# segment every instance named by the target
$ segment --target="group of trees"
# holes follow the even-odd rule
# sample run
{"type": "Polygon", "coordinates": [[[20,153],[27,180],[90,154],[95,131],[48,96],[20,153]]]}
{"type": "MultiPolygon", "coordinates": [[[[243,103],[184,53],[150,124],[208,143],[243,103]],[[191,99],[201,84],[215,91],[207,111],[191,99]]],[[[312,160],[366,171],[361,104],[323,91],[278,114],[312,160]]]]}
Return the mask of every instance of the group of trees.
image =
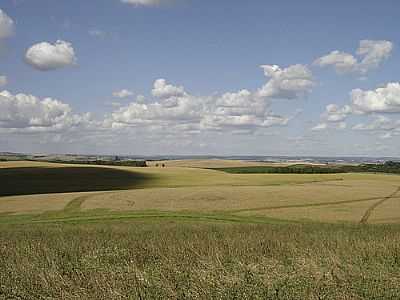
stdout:
{"type": "Polygon", "coordinates": [[[371,164],[349,165],[326,165],[322,166],[302,164],[297,165],[285,166],[265,166],[243,167],[221,168],[216,169],[230,173],[253,174],[261,174],[265,173],[276,174],[323,174],[346,173],[355,172],[390,173],[400,174],[400,162],[388,161],[382,164],[371,164]]]}
{"type": "Polygon", "coordinates": [[[147,162],[143,160],[75,160],[71,161],[57,160],[51,160],[50,162],[69,164],[80,164],[95,165],[116,166],[120,166],[139,167],[147,167],[147,162]]]}

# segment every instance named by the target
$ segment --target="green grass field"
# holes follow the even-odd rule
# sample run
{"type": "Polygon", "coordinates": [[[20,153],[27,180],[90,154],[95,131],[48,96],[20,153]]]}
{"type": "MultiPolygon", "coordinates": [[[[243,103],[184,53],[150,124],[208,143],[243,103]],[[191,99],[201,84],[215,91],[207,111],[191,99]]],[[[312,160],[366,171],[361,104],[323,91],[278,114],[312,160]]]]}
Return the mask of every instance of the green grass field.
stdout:
{"type": "Polygon", "coordinates": [[[0,162],[0,299],[400,299],[400,223],[400,177],[396,175],[374,174],[234,174],[195,167],[140,168],[68,165],[30,162],[0,162]]]}
{"type": "Polygon", "coordinates": [[[114,221],[78,224],[32,224],[28,226],[0,225],[0,298],[7,299],[375,299],[398,299],[400,295],[399,225],[368,225],[364,226],[307,224],[267,224],[259,225],[201,221],[148,219],[144,221],[114,221]]]}

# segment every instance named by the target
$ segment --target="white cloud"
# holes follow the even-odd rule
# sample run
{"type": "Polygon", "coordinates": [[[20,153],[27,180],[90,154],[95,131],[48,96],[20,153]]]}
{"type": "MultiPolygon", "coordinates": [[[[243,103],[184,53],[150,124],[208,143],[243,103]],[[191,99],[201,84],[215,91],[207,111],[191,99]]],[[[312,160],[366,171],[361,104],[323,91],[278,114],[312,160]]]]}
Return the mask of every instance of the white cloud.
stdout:
{"type": "Polygon", "coordinates": [[[321,57],[315,60],[314,64],[322,67],[333,66],[338,73],[357,73],[363,75],[367,73],[371,70],[375,69],[381,65],[381,63],[389,57],[393,49],[393,42],[382,40],[361,40],[358,48],[356,52],[358,58],[348,53],[337,51],[333,51],[327,55],[321,57]]]}
{"type": "Polygon", "coordinates": [[[14,22],[4,11],[0,9],[0,40],[3,39],[10,37],[14,34],[15,29],[14,26],[14,22]]]}
{"type": "Polygon", "coordinates": [[[1,75],[0,78],[0,87],[2,87],[6,85],[7,85],[8,81],[7,77],[3,75],[1,75]]]}
{"type": "Polygon", "coordinates": [[[152,91],[152,95],[159,98],[160,98],[181,97],[185,95],[185,91],[183,87],[181,86],[176,86],[168,84],[167,83],[165,79],[157,79],[154,83],[152,91]]]}
{"type": "Polygon", "coordinates": [[[346,120],[348,116],[352,114],[353,112],[352,108],[348,105],[344,105],[343,107],[339,107],[338,105],[334,104],[328,104],[325,111],[321,116],[321,121],[322,122],[311,128],[312,131],[322,131],[328,129],[339,129],[341,130],[347,128],[346,120]]]}
{"type": "Polygon", "coordinates": [[[26,62],[35,68],[39,70],[44,71],[52,70],[76,64],[77,59],[76,58],[74,49],[71,43],[62,40],[58,40],[53,44],[46,42],[39,43],[34,45],[27,50],[25,57],[26,62]]]}
{"type": "Polygon", "coordinates": [[[201,116],[204,111],[204,107],[200,98],[188,94],[184,91],[183,87],[179,87],[168,84],[163,78],[155,81],[152,93],[158,98],[154,101],[146,100],[143,96],[139,95],[136,100],[128,105],[120,108],[112,113],[110,117],[104,122],[107,126],[117,129],[127,127],[145,127],[149,130],[162,130],[176,128],[183,130],[192,129],[194,125],[198,128],[201,116]]]}
{"type": "Polygon", "coordinates": [[[306,95],[311,92],[314,85],[315,84],[313,78],[311,71],[306,66],[297,64],[298,65],[293,65],[283,69],[276,65],[262,65],[265,76],[269,77],[270,79],[263,87],[259,89],[258,93],[260,97],[274,98],[289,99],[293,99],[305,96],[306,95]]]}
{"type": "Polygon", "coordinates": [[[136,6],[156,6],[160,5],[162,1],[160,0],[121,0],[122,3],[130,4],[136,6]]]}
{"type": "Polygon", "coordinates": [[[123,90],[113,92],[112,96],[119,98],[125,98],[129,97],[133,95],[133,92],[126,89],[121,89],[123,90]]]}
{"type": "Polygon", "coordinates": [[[385,113],[396,112],[400,112],[400,83],[388,83],[386,86],[380,87],[374,90],[369,90],[365,91],[360,89],[356,89],[352,90],[351,95],[351,100],[353,108],[357,113],[372,113],[376,112],[385,113]]]}
{"type": "Polygon", "coordinates": [[[318,124],[312,128],[310,129],[313,131],[321,131],[329,129],[337,129],[342,130],[347,128],[347,126],[346,122],[324,122],[318,124]]]}
{"type": "Polygon", "coordinates": [[[318,124],[311,129],[311,130],[316,131],[324,130],[328,128],[328,124],[326,123],[320,123],[318,124]]]}
{"type": "Polygon", "coordinates": [[[336,50],[337,51],[333,51],[327,55],[317,59],[314,63],[315,64],[321,67],[332,66],[334,66],[337,72],[340,73],[347,73],[355,71],[357,69],[358,63],[357,59],[352,55],[347,53],[338,51],[336,50]]]}
{"type": "Polygon", "coordinates": [[[341,122],[345,120],[352,112],[352,108],[348,105],[346,105],[340,108],[338,105],[334,104],[330,104],[326,106],[326,111],[323,115],[324,118],[329,122],[341,122]]]}
{"type": "Polygon", "coordinates": [[[187,93],[182,86],[177,86],[167,83],[165,79],[159,79],[155,81],[152,94],[157,99],[154,101],[146,101],[142,95],[140,101],[136,101],[114,112],[109,120],[107,120],[108,125],[114,128],[119,128],[127,126],[143,126],[152,127],[156,129],[165,128],[183,131],[197,132],[200,130],[221,130],[226,129],[232,132],[237,128],[241,130],[247,130],[251,131],[261,127],[284,126],[289,122],[289,118],[274,114],[269,110],[270,100],[264,97],[259,97],[258,92],[253,93],[245,89],[239,91],[235,93],[226,93],[219,96],[198,97],[187,93]]]}
{"type": "Polygon", "coordinates": [[[108,126],[113,128],[136,127],[145,127],[157,130],[174,129],[187,132],[212,131],[245,132],[252,132],[259,128],[265,128],[273,126],[285,126],[295,116],[289,117],[282,116],[272,112],[270,108],[272,103],[272,99],[279,98],[293,99],[301,97],[310,92],[314,84],[311,72],[304,65],[295,65],[282,69],[278,66],[263,66],[266,74],[270,78],[263,87],[253,92],[243,88],[237,92],[228,92],[221,95],[205,96],[195,96],[185,91],[184,87],[171,84],[164,79],[156,79],[151,92],[154,99],[147,99],[142,96],[138,96],[136,101],[113,112],[106,122],[108,126]]]}
{"type": "MultiPolygon", "coordinates": [[[[322,123],[321,123],[311,129],[314,130],[321,130],[329,128],[337,128],[342,129],[343,125],[340,125],[351,115],[362,115],[380,113],[400,113],[400,83],[389,83],[384,86],[378,88],[374,90],[369,90],[365,91],[360,89],[355,89],[350,92],[351,104],[340,107],[335,104],[330,104],[326,107],[326,111],[321,115],[322,123]]],[[[352,127],[353,130],[367,130],[371,131],[382,130],[391,130],[400,128],[400,121],[395,122],[384,116],[380,115],[375,117],[374,122],[368,124],[360,123],[352,127]]]]}
{"type": "Polygon", "coordinates": [[[20,94],[14,95],[7,91],[0,92],[0,128],[6,129],[19,132],[34,132],[61,131],[83,126],[88,126],[91,122],[91,118],[90,114],[73,114],[69,105],[55,99],[50,98],[40,99],[32,95],[20,94]]]}
{"type": "Polygon", "coordinates": [[[260,97],[256,94],[245,89],[235,93],[226,93],[219,97],[217,97],[213,100],[213,104],[204,115],[201,121],[201,127],[205,129],[216,129],[221,130],[225,128],[233,127],[242,128],[250,130],[259,127],[284,126],[288,123],[289,118],[273,114],[268,109],[271,103],[268,99],[260,97]]]}
{"type": "Polygon", "coordinates": [[[385,60],[389,57],[393,49],[393,43],[389,41],[381,40],[382,41],[365,40],[360,41],[360,46],[357,51],[357,55],[365,57],[362,60],[359,65],[360,72],[365,74],[370,70],[376,68],[385,60]]]}
{"type": "Polygon", "coordinates": [[[385,116],[379,115],[374,117],[375,118],[372,122],[367,124],[365,123],[360,123],[352,127],[353,130],[372,131],[390,131],[400,129],[400,120],[395,121],[385,116]]]}

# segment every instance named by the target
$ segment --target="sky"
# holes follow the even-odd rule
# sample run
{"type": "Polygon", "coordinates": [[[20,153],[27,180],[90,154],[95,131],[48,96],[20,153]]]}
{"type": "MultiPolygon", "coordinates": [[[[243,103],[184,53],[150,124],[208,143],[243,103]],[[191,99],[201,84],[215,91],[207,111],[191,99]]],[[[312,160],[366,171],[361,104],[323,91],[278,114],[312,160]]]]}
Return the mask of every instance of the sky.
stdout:
{"type": "Polygon", "coordinates": [[[191,0],[1,0],[0,5],[0,152],[148,155],[231,155],[400,156],[400,86],[399,21],[400,2],[396,0],[354,0],[350,1],[290,0],[273,1],[191,0]]]}

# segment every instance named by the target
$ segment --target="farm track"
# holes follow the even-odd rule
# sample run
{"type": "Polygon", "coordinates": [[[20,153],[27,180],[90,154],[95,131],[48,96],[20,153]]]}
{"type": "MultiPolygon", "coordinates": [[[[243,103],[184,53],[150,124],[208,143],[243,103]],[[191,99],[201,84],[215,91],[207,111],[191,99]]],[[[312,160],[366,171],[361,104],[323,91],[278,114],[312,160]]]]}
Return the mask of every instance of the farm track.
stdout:
{"type": "Polygon", "coordinates": [[[352,200],[347,200],[330,202],[326,202],[307,204],[288,205],[276,206],[268,206],[253,208],[244,209],[230,210],[227,212],[231,213],[248,212],[252,211],[269,210],[283,209],[294,208],[299,208],[316,207],[321,206],[336,205],[352,203],[364,202],[378,200],[383,198],[379,197],[370,197],[372,198],[367,198],[352,200]]]}
{"type": "Polygon", "coordinates": [[[70,201],[65,207],[63,211],[69,213],[75,212],[79,212],[84,201],[85,201],[93,197],[102,195],[106,194],[110,194],[110,192],[101,192],[103,193],[98,193],[86,195],[79,196],[76,198],[70,201]]]}
{"type": "Polygon", "coordinates": [[[368,221],[373,211],[380,205],[391,199],[395,198],[399,198],[394,196],[400,192],[400,187],[398,187],[393,193],[370,206],[367,210],[363,216],[360,221],[361,224],[366,224],[368,221]]]}

